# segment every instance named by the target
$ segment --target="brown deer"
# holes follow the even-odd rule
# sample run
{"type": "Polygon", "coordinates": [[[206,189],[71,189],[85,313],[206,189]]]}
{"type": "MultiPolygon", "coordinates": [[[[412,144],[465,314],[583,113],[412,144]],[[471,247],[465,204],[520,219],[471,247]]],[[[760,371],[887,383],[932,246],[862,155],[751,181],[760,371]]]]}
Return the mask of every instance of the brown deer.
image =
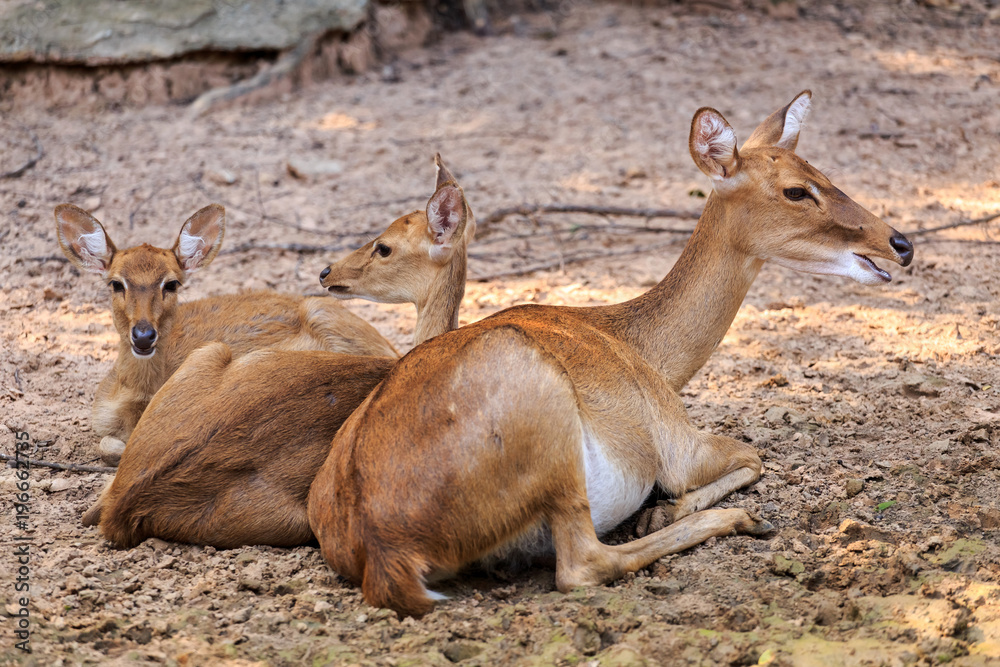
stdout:
{"type": "Polygon", "coordinates": [[[426,582],[448,575],[476,559],[513,552],[555,552],[557,589],[604,583],[717,535],[766,533],[772,526],[742,509],[706,509],[731,492],[759,479],[762,464],[753,448],[730,438],[699,431],[690,424],[678,392],[719,344],[765,260],[810,272],[840,275],[871,285],[892,279],[871,260],[872,256],[908,265],[914,252],[908,240],[841,192],[824,175],[794,154],[800,126],[811,104],[807,90],[765,120],[738,151],[734,131],[718,111],[704,107],[694,115],[688,147],[695,162],[713,181],[714,191],[684,251],[664,280],[645,294],[622,304],[584,308],[527,305],[512,308],[424,343],[406,355],[342,426],[309,492],[309,520],[326,560],[337,573],[360,585],[367,602],[416,617],[428,612],[439,595],[427,591],[426,582]],[[675,498],[673,524],[626,544],[609,546],[597,539],[639,509],[655,483],[675,498]]]}
{"type": "Polygon", "coordinates": [[[225,229],[225,210],[215,203],[198,211],[184,223],[172,248],[168,250],[144,244],[119,251],[99,221],[82,209],[65,203],[55,208],[58,240],[64,253],[80,270],[99,274],[111,289],[113,320],[120,337],[119,352],[113,368],[98,386],[92,411],[92,429],[101,439],[98,449],[105,462],[116,464],[131,433],[153,395],[193,350],[210,341],[226,342],[235,356],[266,346],[292,350],[322,350],[359,355],[396,355],[395,349],[371,325],[330,299],[259,291],[214,297],[179,304],[178,291],[192,273],[208,265],[219,252],[225,229]]]}
{"type": "MultiPolygon", "coordinates": [[[[155,395],[133,432],[112,483],[83,518],[85,526],[99,523],[103,535],[117,547],[132,547],[150,536],[223,548],[254,544],[289,546],[305,543],[312,538],[305,507],[309,486],[328,453],[332,438],[341,424],[397,362],[394,358],[349,355],[312,351],[257,350],[235,360],[228,345],[215,342],[194,352],[155,395]]],[[[460,187],[438,158],[437,188],[425,209],[397,219],[378,239],[323,270],[321,282],[339,296],[413,302],[418,305],[416,344],[455,327],[466,282],[466,244],[475,232],[475,220],[460,187]]]]}

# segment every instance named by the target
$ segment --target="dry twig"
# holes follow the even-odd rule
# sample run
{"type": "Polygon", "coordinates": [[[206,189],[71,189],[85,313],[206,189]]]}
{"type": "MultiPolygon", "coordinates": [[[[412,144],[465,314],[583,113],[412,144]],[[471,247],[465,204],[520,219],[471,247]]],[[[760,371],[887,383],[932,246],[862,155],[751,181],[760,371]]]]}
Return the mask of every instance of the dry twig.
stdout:
{"type": "Polygon", "coordinates": [[[198,97],[188,108],[188,115],[192,118],[200,116],[215,106],[224,102],[228,102],[265,87],[294,71],[314,49],[322,33],[316,33],[302,40],[296,48],[284,54],[270,67],[247,80],[238,82],[230,86],[209,90],[198,97]]]}
{"type": "Polygon", "coordinates": [[[40,140],[36,134],[29,128],[22,125],[23,129],[28,132],[34,144],[36,152],[34,156],[30,158],[22,165],[16,169],[6,172],[0,173],[0,178],[15,178],[19,177],[29,169],[33,167],[42,157],[44,153],[40,140]]]}
{"type": "Polygon", "coordinates": [[[0,460],[9,461],[26,461],[31,467],[45,467],[60,470],[74,472],[83,472],[114,473],[117,469],[112,467],[84,465],[84,464],[63,463],[17,457],[0,453],[0,460]]]}
{"type": "Polygon", "coordinates": [[[992,221],[1000,217],[1000,212],[987,216],[975,219],[961,221],[926,229],[916,230],[906,233],[907,236],[914,236],[926,234],[961,227],[987,223],[992,221]]]}
{"type": "Polygon", "coordinates": [[[551,213],[578,213],[609,216],[641,217],[649,219],[656,218],[699,219],[701,214],[694,211],[684,211],[673,209],[644,209],[608,206],[565,204],[522,204],[517,206],[501,208],[484,218],[483,223],[494,223],[512,215],[528,216],[551,213]]]}

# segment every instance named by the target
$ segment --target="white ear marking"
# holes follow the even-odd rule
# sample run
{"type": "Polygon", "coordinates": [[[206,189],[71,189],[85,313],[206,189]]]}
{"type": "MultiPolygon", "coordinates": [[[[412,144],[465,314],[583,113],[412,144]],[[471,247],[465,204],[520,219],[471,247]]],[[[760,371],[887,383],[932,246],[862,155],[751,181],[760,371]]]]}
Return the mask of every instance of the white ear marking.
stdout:
{"type": "Polygon", "coordinates": [[[714,114],[706,114],[701,117],[693,142],[694,149],[701,157],[711,171],[710,176],[713,180],[722,180],[728,176],[727,170],[723,161],[729,161],[734,155],[737,139],[734,131],[721,117],[714,114]]]}
{"type": "Polygon", "coordinates": [[[89,233],[81,233],[77,240],[82,250],[97,258],[101,257],[106,254],[108,249],[104,233],[99,229],[89,233]]]}
{"type": "Polygon", "coordinates": [[[204,251],[206,244],[203,238],[191,234],[185,229],[181,231],[179,238],[178,250],[183,260],[183,268],[187,271],[192,271],[197,268],[204,256],[204,251]]]}
{"type": "Polygon", "coordinates": [[[798,135],[811,107],[811,99],[809,95],[803,95],[792,102],[786,113],[782,135],[775,145],[782,148],[790,148],[796,143],[798,135]]]}

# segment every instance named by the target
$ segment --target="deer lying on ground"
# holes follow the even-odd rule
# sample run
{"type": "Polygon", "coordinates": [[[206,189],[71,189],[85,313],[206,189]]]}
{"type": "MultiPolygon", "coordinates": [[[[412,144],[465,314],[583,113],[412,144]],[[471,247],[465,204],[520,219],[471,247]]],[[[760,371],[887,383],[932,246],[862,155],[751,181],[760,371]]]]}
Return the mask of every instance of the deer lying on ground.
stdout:
{"type": "Polygon", "coordinates": [[[892,278],[869,258],[880,257],[907,266],[913,257],[912,245],[904,237],[835,188],[825,176],[794,154],[800,126],[811,104],[807,90],[763,122],[738,151],[734,131],[718,111],[703,107],[694,117],[688,146],[695,163],[713,180],[714,190],[684,251],[664,280],[647,293],[622,304],[585,308],[526,305],[512,308],[424,343],[406,355],[342,426],[309,493],[309,520],[327,562],[338,573],[360,586],[368,603],[419,617],[441,596],[427,590],[426,582],[451,574],[474,560],[515,551],[555,552],[557,589],[604,583],[717,535],[766,533],[772,526],[742,509],[706,509],[731,492],[759,479],[762,464],[753,447],[730,438],[698,431],[690,423],[678,393],[721,341],[765,260],[807,272],[840,275],[867,284],[882,284],[892,278]],[[673,524],[627,544],[609,546],[597,539],[639,509],[655,483],[675,498],[673,524]]]}
{"type": "MultiPolygon", "coordinates": [[[[312,540],[306,508],[309,485],[326,457],[335,431],[396,363],[395,359],[311,351],[258,350],[235,359],[226,344],[213,343],[194,352],[153,398],[129,439],[114,480],[84,517],[84,525],[100,524],[102,534],[117,547],[128,548],[150,537],[226,548],[254,544],[293,546],[312,540]]],[[[383,235],[321,272],[321,283],[341,298],[362,297],[385,302],[414,302],[418,307],[415,344],[455,328],[466,279],[466,243],[474,236],[475,222],[460,187],[438,158],[437,187],[424,212],[415,212],[394,221],[383,235]]]]}
{"type": "Polygon", "coordinates": [[[264,347],[292,350],[321,350],[359,355],[397,356],[394,348],[371,325],[330,299],[259,291],[208,298],[179,304],[177,292],[191,274],[209,264],[218,253],[224,236],[225,210],[215,203],[200,210],[184,223],[171,250],[144,244],[119,251],[99,221],[82,209],[65,203],[55,208],[58,240],[65,255],[81,270],[101,275],[112,291],[113,321],[120,337],[119,352],[113,368],[98,386],[92,411],[92,429],[101,439],[98,450],[105,461],[116,465],[131,433],[153,395],[193,350],[210,341],[222,341],[229,345],[234,356],[264,347]]]}

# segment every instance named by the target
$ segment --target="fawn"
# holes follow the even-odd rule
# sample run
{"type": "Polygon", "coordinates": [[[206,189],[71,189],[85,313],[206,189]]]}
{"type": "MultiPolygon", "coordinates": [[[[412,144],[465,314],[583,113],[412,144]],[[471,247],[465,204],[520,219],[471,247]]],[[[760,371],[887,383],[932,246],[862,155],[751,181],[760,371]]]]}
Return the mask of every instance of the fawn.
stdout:
{"type": "Polygon", "coordinates": [[[684,251],[664,280],[648,292],[622,304],[584,308],[529,305],[515,307],[422,344],[407,354],[341,427],[308,495],[309,520],[327,562],[338,573],[360,586],[367,602],[417,617],[429,611],[440,597],[425,585],[480,558],[514,552],[555,552],[557,589],[604,583],[717,535],[766,533],[772,526],[742,509],[706,509],[731,492],[759,479],[762,464],[754,448],[731,438],[698,431],[690,423],[678,393],[720,342],[765,260],[804,271],[844,276],[869,285],[892,279],[871,257],[908,265],[914,253],[907,239],[842,193],[825,176],[793,153],[812,96],[807,90],[765,120],[738,151],[735,132],[719,112],[703,107],[693,118],[688,147],[697,166],[712,179],[714,190],[684,251]],[[639,508],[656,483],[675,498],[673,524],[626,544],[610,547],[597,539],[639,508]]]}
{"type": "MultiPolygon", "coordinates": [[[[224,548],[253,544],[293,546],[312,539],[305,507],[309,486],[326,457],[335,431],[397,362],[394,358],[350,355],[313,351],[258,350],[235,359],[227,345],[214,342],[194,352],[154,396],[133,432],[113,481],[83,519],[85,526],[99,523],[103,535],[117,547],[131,547],[151,536],[224,548]]],[[[475,232],[475,220],[460,187],[437,155],[437,186],[425,209],[399,218],[371,244],[361,248],[321,272],[322,283],[341,298],[362,297],[379,301],[412,302],[418,305],[415,344],[456,327],[466,276],[466,245],[475,232]]]]}
{"type": "Polygon", "coordinates": [[[395,349],[368,323],[330,299],[259,291],[213,297],[179,304],[177,292],[191,274],[209,264],[219,252],[225,229],[225,208],[214,203],[198,211],[184,223],[172,248],[168,250],[144,244],[119,251],[99,221],[82,209],[66,203],[54,209],[59,243],[68,259],[83,271],[99,274],[112,290],[113,321],[120,337],[119,352],[113,368],[98,386],[92,411],[92,429],[101,439],[98,449],[105,462],[116,464],[134,427],[154,394],[193,350],[208,342],[220,341],[229,345],[235,356],[267,346],[290,350],[322,350],[360,355],[396,355],[395,349]]]}

